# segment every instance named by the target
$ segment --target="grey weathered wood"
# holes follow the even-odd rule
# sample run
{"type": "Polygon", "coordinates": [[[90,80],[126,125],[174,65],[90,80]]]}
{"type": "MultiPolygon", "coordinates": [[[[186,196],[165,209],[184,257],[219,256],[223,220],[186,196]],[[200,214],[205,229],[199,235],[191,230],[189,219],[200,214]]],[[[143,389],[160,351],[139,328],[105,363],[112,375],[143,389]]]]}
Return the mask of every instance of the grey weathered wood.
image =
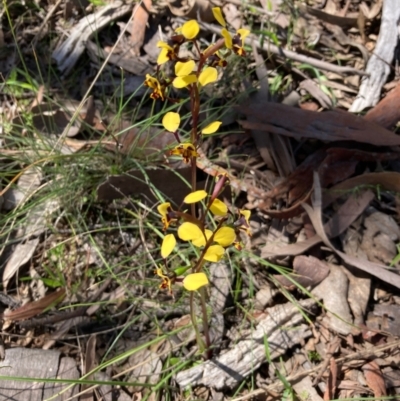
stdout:
{"type": "Polygon", "coordinates": [[[133,7],[133,3],[124,5],[122,1],[116,1],[106,6],[101,8],[95,13],[89,15],[82,18],[76,26],[71,30],[70,35],[67,40],[62,43],[53,53],[52,56],[57,62],[58,68],[63,72],[67,73],[75,66],[80,56],[85,51],[85,43],[98,31],[107,25],[111,21],[117,19],[131,11],[133,7]]]}
{"type": "MultiPolygon", "coordinates": [[[[35,378],[42,379],[46,378],[69,379],[79,379],[79,374],[75,362],[72,358],[66,357],[61,358],[60,352],[52,350],[18,348],[6,349],[4,360],[0,362],[0,401],[6,400],[21,401],[41,401],[50,397],[58,393],[71,384],[34,382],[13,380],[12,377],[27,378],[35,378]],[[8,377],[11,379],[4,379],[8,377]]],[[[54,398],[55,401],[60,401],[65,400],[77,393],[78,386],[73,386],[64,393],[54,398]]]]}
{"type": "Polygon", "coordinates": [[[395,48],[398,42],[399,34],[400,5],[398,0],[384,0],[383,4],[380,30],[378,40],[374,51],[368,62],[366,70],[370,77],[363,77],[358,94],[349,111],[354,112],[358,112],[368,107],[376,105],[380,97],[382,87],[386,81],[390,71],[390,66],[393,59],[395,48]]]}
{"type": "MultiPolygon", "coordinates": [[[[262,364],[266,361],[264,339],[268,339],[270,355],[271,359],[277,358],[303,339],[311,335],[311,331],[308,326],[301,324],[303,317],[298,306],[289,303],[276,306],[267,310],[268,316],[260,322],[247,338],[239,342],[232,348],[218,357],[178,373],[175,378],[177,383],[182,387],[203,385],[201,386],[212,387],[218,390],[235,387],[262,364]]],[[[315,301],[311,299],[298,302],[302,308],[310,308],[315,305],[315,301]]]]}

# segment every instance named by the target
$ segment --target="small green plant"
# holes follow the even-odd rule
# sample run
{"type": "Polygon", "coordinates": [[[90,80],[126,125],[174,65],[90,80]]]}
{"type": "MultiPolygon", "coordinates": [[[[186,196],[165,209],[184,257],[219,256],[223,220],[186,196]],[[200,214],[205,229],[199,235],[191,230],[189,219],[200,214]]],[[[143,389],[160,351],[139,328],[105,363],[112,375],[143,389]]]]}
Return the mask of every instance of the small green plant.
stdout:
{"type": "Polygon", "coordinates": [[[318,352],[314,351],[309,351],[308,353],[308,357],[311,363],[312,362],[320,362],[322,360],[321,356],[318,352]]]}
{"type": "Polygon", "coordinates": [[[247,29],[239,29],[233,37],[226,28],[226,23],[219,7],[214,7],[213,11],[214,17],[223,27],[221,33],[224,37],[202,51],[196,38],[201,30],[196,20],[190,20],[176,30],[177,34],[173,36],[166,42],[160,41],[157,45],[161,50],[157,61],[158,65],[156,76],[146,75],[145,85],[152,89],[150,96],[153,100],[169,101],[174,104],[179,104],[180,100],[169,97],[168,90],[169,86],[186,91],[190,101],[191,121],[190,140],[182,138],[179,129],[181,122],[180,113],[170,111],[162,117],[162,124],[166,131],[173,134],[178,144],[170,151],[170,155],[182,157],[183,161],[191,165],[191,192],[184,198],[181,207],[174,209],[170,202],[163,202],[158,207],[165,232],[173,225],[178,225],[177,234],[179,239],[190,243],[195,256],[191,265],[172,269],[168,258],[177,246],[176,236],[172,233],[166,234],[163,239],[161,249],[163,264],[156,269],[156,273],[162,280],[160,287],[169,290],[172,294],[172,285],[177,282],[182,282],[185,289],[191,292],[190,301],[192,322],[196,332],[198,345],[201,352],[208,350],[205,356],[209,357],[210,341],[208,331],[206,302],[204,286],[209,283],[205,266],[206,262],[217,262],[224,256],[226,248],[232,245],[241,250],[239,232],[244,232],[250,235],[249,225],[250,211],[246,210],[231,211],[225,203],[218,198],[229,183],[228,177],[224,175],[218,176],[214,188],[208,192],[204,190],[197,190],[196,171],[196,160],[199,155],[197,151],[201,144],[203,137],[215,133],[219,128],[222,121],[215,121],[205,124],[200,120],[200,93],[204,87],[217,81],[218,77],[218,68],[224,68],[227,64],[226,57],[232,53],[245,57],[244,40],[249,33],[247,29]],[[197,290],[200,295],[202,315],[202,325],[205,338],[205,343],[201,338],[194,307],[194,294],[197,290]],[[182,45],[189,45],[198,56],[192,58],[179,56],[182,45]],[[161,71],[161,66],[172,62],[174,74],[168,76],[161,71]]]}

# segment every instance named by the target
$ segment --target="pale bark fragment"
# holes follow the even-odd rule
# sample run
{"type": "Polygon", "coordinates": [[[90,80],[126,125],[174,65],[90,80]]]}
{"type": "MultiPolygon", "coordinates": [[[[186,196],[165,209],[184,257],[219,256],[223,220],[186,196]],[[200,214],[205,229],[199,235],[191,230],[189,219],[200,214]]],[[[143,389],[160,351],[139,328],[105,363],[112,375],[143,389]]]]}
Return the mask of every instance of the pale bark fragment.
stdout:
{"type": "Polygon", "coordinates": [[[368,62],[366,70],[370,77],[364,77],[363,76],[358,95],[349,110],[351,112],[359,112],[368,107],[374,106],[378,103],[380,96],[382,87],[386,81],[390,71],[390,66],[393,59],[395,48],[398,42],[399,32],[400,9],[398,0],[384,0],[382,14],[380,30],[378,40],[375,49],[368,62]]]}
{"type": "Polygon", "coordinates": [[[304,318],[298,307],[309,309],[315,305],[315,301],[311,299],[299,301],[299,305],[288,304],[280,305],[267,309],[268,314],[266,318],[261,321],[249,337],[239,342],[230,350],[216,358],[177,374],[175,380],[182,387],[201,385],[219,390],[235,387],[262,364],[266,362],[265,348],[264,341],[268,340],[270,358],[274,359],[283,354],[290,348],[297,344],[303,339],[311,335],[309,327],[303,324],[304,318]]]}
{"type": "Polygon", "coordinates": [[[131,11],[133,7],[133,4],[125,4],[121,1],[116,1],[106,6],[101,8],[95,13],[89,15],[82,18],[77,25],[73,27],[67,40],[65,41],[53,52],[52,57],[56,60],[59,70],[62,72],[68,73],[76,64],[80,56],[84,52],[86,42],[98,31],[106,26],[111,22],[123,16],[131,11]]]}

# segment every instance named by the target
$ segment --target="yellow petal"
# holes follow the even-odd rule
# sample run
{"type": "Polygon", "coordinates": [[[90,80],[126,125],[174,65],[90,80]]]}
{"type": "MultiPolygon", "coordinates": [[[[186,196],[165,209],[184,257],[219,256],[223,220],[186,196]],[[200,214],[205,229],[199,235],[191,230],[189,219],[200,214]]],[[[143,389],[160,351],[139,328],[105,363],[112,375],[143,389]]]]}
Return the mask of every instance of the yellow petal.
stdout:
{"type": "Polygon", "coordinates": [[[201,272],[200,273],[196,273],[190,274],[184,278],[183,283],[184,288],[189,291],[195,291],[209,283],[208,279],[205,273],[201,272]]]}
{"type": "Polygon", "coordinates": [[[174,235],[173,234],[169,234],[164,237],[161,248],[161,255],[164,259],[168,257],[171,253],[175,247],[176,244],[176,240],[174,235]]]}
{"type": "Polygon", "coordinates": [[[191,241],[194,246],[199,247],[203,247],[205,246],[207,241],[205,237],[203,235],[199,237],[195,239],[194,239],[191,241]]]}
{"type": "Polygon", "coordinates": [[[203,235],[200,237],[196,239],[192,240],[192,244],[197,247],[201,247],[205,246],[207,241],[209,240],[212,235],[212,231],[207,229],[205,229],[205,233],[204,231],[205,236],[203,235]]]}
{"type": "Polygon", "coordinates": [[[165,62],[169,61],[169,57],[168,56],[169,50],[166,48],[162,48],[157,59],[157,64],[160,65],[164,64],[165,62]]]}
{"type": "Polygon", "coordinates": [[[203,135],[204,134],[211,134],[216,132],[219,128],[222,123],[221,121],[214,121],[208,125],[201,131],[203,135]]]}
{"type": "Polygon", "coordinates": [[[198,190],[189,194],[184,198],[184,202],[188,204],[194,203],[198,202],[202,200],[207,196],[207,192],[204,190],[198,190]]]}
{"type": "Polygon", "coordinates": [[[225,29],[222,29],[221,33],[225,40],[225,45],[228,49],[232,49],[233,44],[232,42],[232,38],[229,32],[224,28],[225,29]]]}
{"type": "Polygon", "coordinates": [[[222,14],[221,8],[219,7],[213,7],[212,10],[214,17],[221,26],[226,27],[226,23],[222,14]]]}
{"type": "Polygon", "coordinates": [[[228,208],[226,204],[220,200],[218,199],[214,199],[213,203],[210,206],[210,211],[216,216],[224,216],[227,214],[228,210],[228,208]]]}
{"type": "Polygon", "coordinates": [[[158,41],[156,46],[159,48],[165,48],[169,50],[173,50],[173,48],[169,45],[168,44],[168,43],[162,41],[158,41]]]}
{"type": "Polygon", "coordinates": [[[225,250],[224,249],[222,246],[218,245],[211,245],[207,250],[204,256],[204,260],[212,262],[218,262],[224,255],[225,250]]]}
{"type": "Polygon", "coordinates": [[[162,123],[165,129],[170,132],[176,132],[180,124],[180,116],[178,113],[174,112],[169,112],[165,114],[163,118],[162,123]]]}
{"type": "Polygon", "coordinates": [[[237,30],[237,34],[239,34],[241,38],[242,42],[243,45],[245,39],[250,33],[250,31],[246,29],[242,28],[237,30]]]}
{"type": "Polygon", "coordinates": [[[190,60],[186,62],[180,62],[178,61],[175,65],[175,75],[179,77],[186,76],[190,74],[193,70],[195,66],[195,62],[194,60],[190,60]]]}
{"type": "Polygon", "coordinates": [[[204,86],[210,83],[212,83],[216,81],[218,76],[217,69],[213,67],[207,67],[209,68],[205,68],[201,73],[199,77],[199,81],[202,86],[204,86]]]}
{"type": "Polygon", "coordinates": [[[240,214],[244,216],[247,223],[248,223],[249,219],[251,215],[251,211],[249,210],[240,210],[240,214]]]}
{"type": "Polygon", "coordinates": [[[173,80],[173,86],[176,88],[180,89],[185,87],[197,81],[197,79],[195,75],[187,75],[189,76],[177,77],[173,80]]]}
{"type": "Polygon", "coordinates": [[[157,209],[161,216],[166,216],[168,210],[171,206],[172,205],[168,202],[166,202],[159,205],[158,205],[157,209]]]}
{"type": "Polygon", "coordinates": [[[178,237],[184,241],[188,241],[195,240],[203,236],[203,234],[200,228],[196,225],[190,222],[184,222],[179,226],[178,231],[178,237]]]}
{"type": "Polygon", "coordinates": [[[200,30],[199,24],[198,24],[196,20],[190,20],[183,25],[181,30],[182,34],[186,39],[190,40],[195,38],[198,34],[200,30]]]}
{"type": "Polygon", "coordinates": [[[229,227],[221,227],[216,233],[214,236],[214,241],[216,242],[220,245],[224,247],[231,245],[234,241],[236,237],[235,231],[233,228],[229,227]]]}

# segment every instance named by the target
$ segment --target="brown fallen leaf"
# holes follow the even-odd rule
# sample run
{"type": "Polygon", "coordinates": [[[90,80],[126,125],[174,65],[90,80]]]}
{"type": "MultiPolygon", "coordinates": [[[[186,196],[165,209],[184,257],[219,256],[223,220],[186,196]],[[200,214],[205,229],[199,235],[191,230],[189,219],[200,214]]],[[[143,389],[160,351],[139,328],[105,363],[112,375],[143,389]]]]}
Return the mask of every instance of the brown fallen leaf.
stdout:
{"type": "Polygon", "coordinates": [[[336,391],[337,385],[338,371],[338,367],[335,358],[331,357],[330,360],[330,367],[328,379],[325,392],[324,393],[324,397],[323,397],[325,401],[328,401],[334,398],[334,395],[336,391]]]}
{"type": "Polygon", "coordinates": [[[307,138],[316,139],[329,142],[338,141],[353,141],[372,144],[378,146],[395,146],[400,145],[400,136],[399,136],[371,121],[368,121],[361,117],[347,112],[337,110],[321,112],[314,112],[271,102],[259,102],[254,104],[242,105],[238,111],[248,116],[256,117],[260,122],[241,120],[238,122],[246,129],[252,129],[264,131],[275,134],[287,136],[295,138],[307,138]]]}
{"type": "Polygon", "coordinates": [[[330,269],[327,263],[312,256],[305,256],[296,256],[293,261],[293,267],[294,273],[287,275],[275,275],[274,278],[280,283],[284,286],[288,288],[294,288],[295,286],[294,281],[306,288],[309,287],[314,287],[322,281],[328,276],[330,269]]]}
{"type": "Polygon", "coordinates": [[[389,129],[395,125],[400,119],[400,84],[398,84],[393,90],[374,107],[370,110],[367,113],[364,117],[365,120],[373,122],[381,126],[389,129]]]}
{"type": "Polygon", "coordinates": [[[132,45],[131,52],[136,56],[140,56],[140,49],[143,44],[145,35],[146,26],[148,22],[149,15],[148,11],[149,11],[152,5],[152,0],[143,0],[136,5],[133,10],[132,26],[131,31],[131,39],[132,45]]]}
{"type": "Polygon", "coordinates": [[[66,292],[64,288],[59,289],[59,290],[47,295],[44,297],[36,301],[30,302],[12,311],[7,311],[0,315],[0,318],[6,319],[15,322],[31,318],[41,313],[47,309],[57,304],[62,301],[65,296],[66,292]]]}
{"type": "Polygon", "coordinates": [[[387,395],[385,382],[381,371],[379,366],[374,360],[362,366],[362,368],[368,386],[374,393],[374,397],[381,397],[387,395]]]}

